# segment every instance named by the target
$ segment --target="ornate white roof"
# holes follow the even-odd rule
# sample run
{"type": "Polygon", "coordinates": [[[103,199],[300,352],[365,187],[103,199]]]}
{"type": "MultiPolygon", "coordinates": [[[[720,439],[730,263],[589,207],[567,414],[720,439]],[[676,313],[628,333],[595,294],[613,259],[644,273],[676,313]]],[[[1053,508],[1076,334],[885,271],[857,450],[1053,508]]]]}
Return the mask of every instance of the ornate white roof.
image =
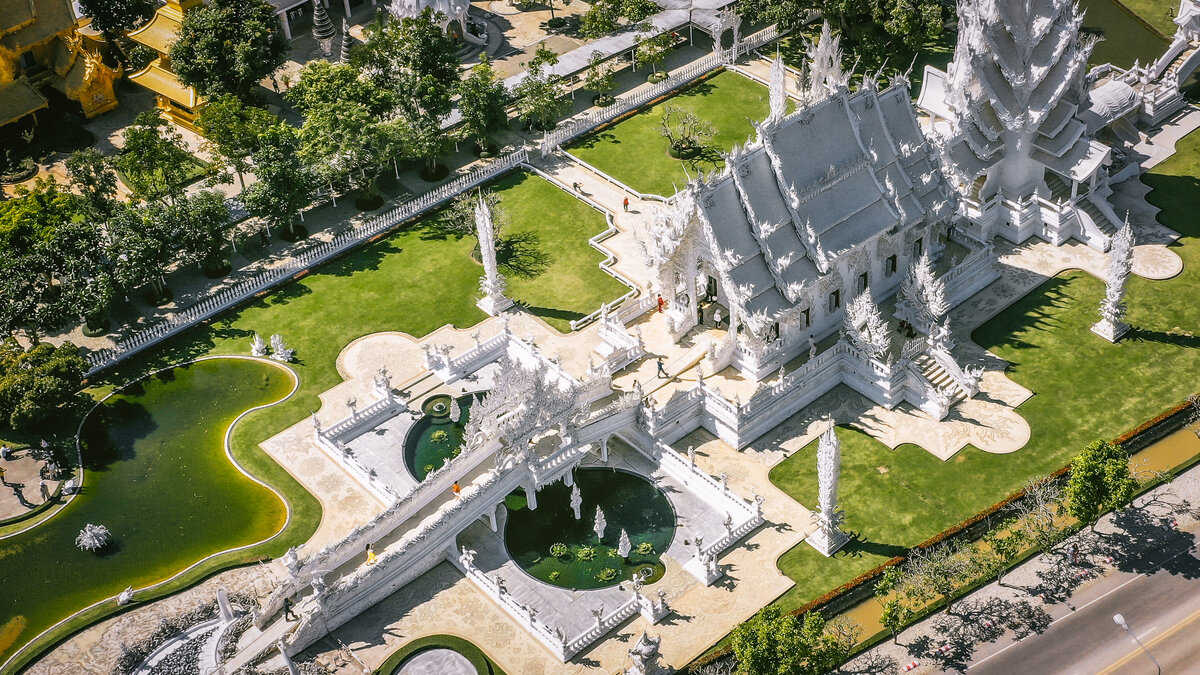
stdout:
{"type": "Polygon", "coordinates": [[[836,268],[829,263],[884,231],[896,231],[949,216],[953,210],[952,194],[918,125],[907,87],[894,86],[880,93],[870,85],[851,95],[843,90],[809,108],[802,109],[778,121],[768,120],[758,126],[758,139],[743,148],[736,147],[728,154],[723,172],[692,183],[681,195],[681,203],[695,202],[694,210],[733,303],[742,310],[742,316],[778,320],[800,300],[802,289],[836,268]]]}

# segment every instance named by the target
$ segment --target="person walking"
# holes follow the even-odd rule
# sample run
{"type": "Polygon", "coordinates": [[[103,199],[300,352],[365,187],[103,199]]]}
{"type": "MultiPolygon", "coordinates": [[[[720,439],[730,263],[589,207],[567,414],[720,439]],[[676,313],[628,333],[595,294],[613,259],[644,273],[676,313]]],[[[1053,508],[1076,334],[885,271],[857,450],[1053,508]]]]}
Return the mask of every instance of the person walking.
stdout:
{"type": "Polygon", "coordinates": [[[663,359],[662,357],[657,357],[656,362],[658,377],[666,379],[670,377],[664,366],[663,359]]]}
{"type": "Polygon", "coordinates": [[[455,481],[452,486],[452,491],[456,499],[460,498],[461,488],[458,482],[455,481]]]}
{"type": "Polygon", "coordinates": [[[659,314],[663,312],[667,304],[664,298],[659,293],[656,297],[656,310],[659,314]]]}
{"type": "Polygon", "coordinates": [[[721,309],[718,307],[714,309],[713,316],[714,328],[720,328],[722,321],[722,314],[721,309]]]}
{"type": "Polygon", "coordinates": [[[373,549],[373,545],[369,542],[366,546],[366,564],[371,565],[375,564],[376,560],[376,555],[373,549]]]}
{"type": "Polygon", "coordinates": [[[572,189],[577,193],[582,194],[581,186],[579,182],[577,181],[576,181],[572,183],[572,189]]]}
{"type": "Polygon", "coordinates": [[[5,470],[1,465],[0,467],[0,484],[8,485],[5,476],[5,470]]]}
{"type": "Polygon", "coordinates": [[[623,200],[623,210],[628,213],[629,207],[629,200],[626,196],[623,200]]]}
{"type": "Polygon", "coordinates": [[[297,619],[292,610],[293,606],[289,598],[285,597],[282,604],[285,621],[293,621],[297,619]]]}

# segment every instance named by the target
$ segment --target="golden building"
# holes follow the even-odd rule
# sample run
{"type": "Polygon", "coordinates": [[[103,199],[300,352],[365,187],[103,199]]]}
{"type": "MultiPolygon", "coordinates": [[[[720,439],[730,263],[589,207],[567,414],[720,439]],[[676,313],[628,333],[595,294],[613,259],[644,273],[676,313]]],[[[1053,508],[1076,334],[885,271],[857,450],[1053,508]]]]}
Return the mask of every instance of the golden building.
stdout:
{"type": "Polygon", "coordinates": [[[128,34],[129,38],[154,50],[159,55],[145,69],[129,75],[129,79],[155,92],[158,106],[168,118],[193,131],[198,131],[195,124],[198,106],[203,103],[194,89],[180,82],[170,66],[169,52],[171,46],[178,37],[184,14],[203,5],[202,0],[166,0],[165,5],[159,8],[152,19],[143,27],[128,34]]]}
{"type": "Polygon", "coordinates": [[[80,104],[86,116],[92,117],[115,107],[117,103],[112,84],[120,72],[104,64],[100,56],[102,41],[86,38],[86,22],[78,22],[69,0],[0,0],[0,126],[16,121],[47,106],[47,99],[40,90],[44,86],[52,86],[80,104]]]}

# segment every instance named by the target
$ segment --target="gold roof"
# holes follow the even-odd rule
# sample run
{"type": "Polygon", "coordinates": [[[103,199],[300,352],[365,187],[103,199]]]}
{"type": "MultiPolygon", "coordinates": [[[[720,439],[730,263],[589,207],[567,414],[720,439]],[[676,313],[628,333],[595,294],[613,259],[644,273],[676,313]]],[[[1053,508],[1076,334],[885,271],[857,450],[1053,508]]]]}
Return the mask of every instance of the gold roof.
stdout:
{"type": "Polygon", "coordinates": [[[195,108],[199,102],[199,98],[196,94],[195,90],[180,83],[175,74],[159,65],[159,61],[155,60],[144,70],[129,75],[128,79],[188,108],[195,108]]]}
{"type": "Polygon", "coordinates": [[[0,125],[7,124],[47,106],[47,99],[23,78],[0,86],[0,125]]]}
{"type": "Polygon", "coordinates": [[[20,53],[31,47],[44,42],[69,29],[74,25],[76,18],[68,0],[0,0],[0,45],[14,52],[20,53]]]}
{"type": "Polygon", "coordinates": [[[129,38],[152,49],[161,54],[167,54],[172,44],[177,40],[180,27],[180,21],[170,17],[160,9],[146,25],[128,34],[129,38]]]}

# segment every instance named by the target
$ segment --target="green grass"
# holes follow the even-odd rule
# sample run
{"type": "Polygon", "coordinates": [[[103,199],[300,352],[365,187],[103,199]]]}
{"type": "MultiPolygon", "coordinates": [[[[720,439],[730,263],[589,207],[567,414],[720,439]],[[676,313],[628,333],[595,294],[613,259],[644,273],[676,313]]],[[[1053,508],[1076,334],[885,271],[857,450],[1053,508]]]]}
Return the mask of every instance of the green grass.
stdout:
{"type": "Polygon", "coordinates": [[[668,196],[686,183],[689,172],[694,178],[698,170],[709,171],[724,164],[715,150],[727,151],[736,143],[745,144],[753,132],[751,121],[764,119],[769,111],[767,87],[739,74],[726,71],[699,83],[653,106],[643,109],[615,125],[587,136],[568,149],[571,153],[640,192],[668,196]],[[683,161],[668,156],[668,142],[659,132],[663,111],[667,105],[678,106],[715,125],[717,132],[710,142],[710,149],[696,159],[683,161]]]}
{"type": "MultiPolygon", "coordinates": [[[[1195,373],[1200,372],[1200,339],[1167,335],[1174,326],[1200,333],[1200,305],[1194,302],[1200,281],[1200,227],[1191,216],[1200,206],[1200,134],[1191,134],[1179,143],[1177,154],[1145,175],[1144,181],[1154,189],[1148,200],[1163,209],[1158,220],[1185,236],[1173,249],[1186,263],[1180,276],[1161,282],[1132,277],[1127,295],[1133,332],[1115,346],[1088,332],[1104,289],[1100,280],[1073,270],[1048,280],[975,331],[973,340],[1011,363],[1007,375],[1036,394],[1017,410],[1032,426],[1030,443],[1011,455],[993,455],[969,446],[945,463],[916,446],[905,445],[893,450],[859,432],[841,429],[843,465],[840,493],[848,528],[862,537],[828,560],[803,543],[780,558],[778,567],[798,584],[777,601],[786,608],[795,608],[993,503],[1017,489],[1024,480],[1059,469],[1091,439],[1114,437],[1197,391],[1195,373]]],[[[772,469],[772,481],[810,508],[815,504],[815,454],[812,444],[772,469]]]]}
{"type": "MultiPolygon", "coordinates": [[[[474,237],[447,238],[420,220],[409,227],[343,257],[238,310],[224,314],[209,325],[197,327],[128,362],[92,383],[91,395],[101,396],[145,373],[206,355],[247,354],[254,331],[265,337],[279,331],[297,352],[293,368],[301,382],[295,395],[279,405],[250,413],[234,428],[231,441],[233,454],[249,472],[282,492],[292,511],[292,521],[282,534],[266,544],[215,558],[137,601],[144,602],[179,591],[222,569],[284,554],[288,548],[306,542],[322,518],[320,503],[284,469],[257,447],[260,443],[302,420],[321,405],[318,394],[342,382],[335,363],[337,355],[352,340],[379,331],[401,331],[419,338],[448,323],[462,329],[487,318],[474,304],[482,269],[472,257],[474,237]]],[[[514,293],[540,311],[561,312],[547,317],[552,324],[563,328],[572,312],[586,314],[625,289],[595,267],[602,255],[587,245],[586,238],[604,230],[604,218],[588,207],[576,212],[577,201],[539,178],[515,175],[496,184],[515,231],[534,230],[541,236],[541,245],[556,259],[543,276],[533,280],[514,280],[514,293]],[[559,289],[587,287],[594,301],[564,294],[559,289]],[[599,290],[605,282],[612,292],[599,290]]],[[[86,626],[119,610],[111,603],[93,609],[56,629],[23,655],[22,663],[86,626]]],[[[103,492],[120,503],[120,490],[103,492]]],[[[84,489],[99,491],[89,477],[84,489]]],[[[73,505],[55,519],[70,517],[73,505]]],[[[28,569],[38,562],[23,558],[28,569]]]]}
{"type": "Polygon", "coordinates": [[[373,672],[377,675],[396,675],[405,659],[420,651],[433,648],[446,648],[457,652],[467,658],[476,669],[479,675],[505,675],[504,671],[479,648],[469,641],[459,637],[450,635],[434,635],[415,639],[391,654],[385,662],[373,672]]]}
{"type": "Polygon", "coordinates": [[[549,182],[531,173],[519,172],[494,183],[491,187],[500,199],[500,206],[511,222],[509,233],[534,233],[538,238],[538,249],[549,258],[549,264],[541,275],[531,278],[508,275],[509,296],[561,332],[570,332],[570,320],[580,319],[599,308],[601,304],[615,300],[628,290],[626,286],[598,267],[605,256],[588,243],[588,239],[604,231],[608,227],[603,214],[549,182]]]}
{"type": "Polygon", "coordinates": [[[1180,4],[1175,0],[1119,0],[1120,3],[1156,29],[1163,35],[1169,38],[1173,36],[1178,27],[1173,22],[1173,18],[1180,4]],[[1167,16],[1169,10],[1171,15],[1167,16]]]}
{"type": "Polygon", "coordinates": [[[223,439],[229,424],[247,408],[279,401],[292,390],[293,378],[275,366],[246,360],[220,359],[169,370],[132,385],[106,401],[87,418],[82,435],[87,480],[84,490],[63,513],[33,530],[6,540],[0,551],[0,578],[7,580],[0,601],[0,662],[10,656],[14,649],[59,620],[130,585],[138,589],[166,579],[212,553],[262,541],[277,532],[287,519],[283,503],[269,490],[248,479],[225,458],[223,439]],[[97,554],[79,551],[73,540],[88,522],[106,526],[112,534],[112,543],[97,554]]]}
{"type": "MultiPolygon", "coordinates": [[[[911,94],[914,100],[920,94],[925,66],[931,65],[945,72],[953,55],[957,38],[957,32],[946,29],[935,39],[930,40],[917,51],[915,58],[900,56],[892,52],[888,52],[889,60],[885,63],[873,64],[859,63],[851,79],[851,86],[858,87],[864,74],[874,74],[882,67],[884,77],[902,73],[911,66],[911,94]]],[[[793,32],[780,41],[780,54],[790,68],[799,68],[803,65],[807,66],[807,42],[819,38],[821,24],[811,24],[801,29],[793,32]]],[[[844,56],[844,66],[848,69],[855,64],[856,54],[849,51],[844,56]]]]}
{"type": "MultiPolygon", "coordinates": [[[[1169,42],[1111,0],[1081,0],[1079,4],[1081,10],[1086,12],[1082,28],[1083,32],[1104,36],[1103,40],[1097,44],[1089,60],[1091,66],[1110,62],[1119,67],[1130,68],[1137,59],[1143,65],[1148,65],[1164,53],[1169,42]]],[[[1173,28],[1167,35],[1174,33],[1173,28]]]]}

